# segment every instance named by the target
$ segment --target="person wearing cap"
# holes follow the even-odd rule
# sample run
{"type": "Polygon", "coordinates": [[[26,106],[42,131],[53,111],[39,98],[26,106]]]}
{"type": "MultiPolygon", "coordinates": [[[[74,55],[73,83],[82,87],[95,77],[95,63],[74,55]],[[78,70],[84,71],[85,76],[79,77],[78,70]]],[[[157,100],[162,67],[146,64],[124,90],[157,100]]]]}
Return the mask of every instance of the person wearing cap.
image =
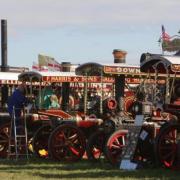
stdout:
{"type": "Polygon", "coordinates": [[[28,99],[25,96],[26,87],[25,84],[20,84],[22,85],[19,85],[8,99],[8,111],[10,115],[10,116],[12,119],[14,115],[15,117],[16,126],[18,126],[22,125],[21,120],[21,113],[24,106],[24,105],[28,103],[28,99]]]}

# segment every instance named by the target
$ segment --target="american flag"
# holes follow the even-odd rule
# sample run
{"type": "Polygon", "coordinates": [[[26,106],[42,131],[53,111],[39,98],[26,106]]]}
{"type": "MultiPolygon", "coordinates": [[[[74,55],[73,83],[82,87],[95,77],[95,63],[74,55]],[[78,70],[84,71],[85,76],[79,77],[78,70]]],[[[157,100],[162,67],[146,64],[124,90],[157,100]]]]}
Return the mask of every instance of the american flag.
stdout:
{"type": "Polygon", "coordinates": [[[170,35],[165,32],[165,29],[163,25],[162,26],[162,40],[165,41],[170,41],[170,37],[171,39],[170,35]]]}

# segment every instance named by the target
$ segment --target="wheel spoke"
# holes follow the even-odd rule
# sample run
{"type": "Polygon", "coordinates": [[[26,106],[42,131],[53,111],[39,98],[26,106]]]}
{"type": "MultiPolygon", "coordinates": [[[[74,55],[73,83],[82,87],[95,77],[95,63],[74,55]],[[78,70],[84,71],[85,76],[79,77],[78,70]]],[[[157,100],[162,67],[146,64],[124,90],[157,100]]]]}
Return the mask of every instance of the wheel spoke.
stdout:
{"type": "Polygon", "coordinates": [[[69,142],[70,140],[72,144],[73,143],[77,140],[78,140],[78,135],[76,134],[74,134],[69,137],[68,138],[69,142]]]}
{"type": "Polygon", "coordinates": [[[115,143],[120,146],[120,143],[118,138],[115,138],[114,144],[115,143]]]}
{"type": "Polygon", "coordinates": [[[113,144],[112,143],[111,148],[116,149],[120,149],[120,146],[116,145],[117,144],[113,144]]]}
{"type": "Polygon", "coordinates": [[[82,156],[84,153],[84,138],[77,128],[71,125],[61,125],[63,126],[59,126],[57,129],[56,128],[52,134],[50,139],[49,140],[49,145],[50,155],[56,159],[59,160],[63,160],[72,161],[77,160],[82,157],[82,156]]]}
{"type": "Polygon", "coordinates": [[[96,148],[93,149],[93,154],[96,156],[100,154],[101,154],[101,150],[96,148]]]}
{"type": "Polygon", "coordinates": [[[74,154],[73,155],[79,156],[80,149],[78,149],[72,146],[69,146],[70,151],[74,154]]]}
{"type": "Polygon", "coordinates": [[[54,136],[54,141],[57,142],[61,142],[66,140],[66,137],[63,131],[59,131],[61,132],[57,132],[54,136]]]}

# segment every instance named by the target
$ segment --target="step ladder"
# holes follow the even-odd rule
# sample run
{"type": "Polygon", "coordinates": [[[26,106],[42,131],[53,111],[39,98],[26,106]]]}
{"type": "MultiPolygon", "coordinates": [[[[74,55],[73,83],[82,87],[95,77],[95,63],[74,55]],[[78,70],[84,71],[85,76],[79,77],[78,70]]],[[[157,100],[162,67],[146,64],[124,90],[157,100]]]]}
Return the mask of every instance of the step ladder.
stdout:
{"type": "Polygon", "coordinates": [[[15,114],[15,110],[18,110],[13,107],[13,115],[11,120],[10,133],[9,140],[8,155],[8,159],[13,159],[17,160],[22,159],[29,159],[28,148],[27,132],[26,121],[26,116],[24,107],[23,109],[23,113],[22,117],[16,117],[15,114]],[[18,121],[21,121],[21,125],[17,125],[17,118],[19,118],[18,121]]]}

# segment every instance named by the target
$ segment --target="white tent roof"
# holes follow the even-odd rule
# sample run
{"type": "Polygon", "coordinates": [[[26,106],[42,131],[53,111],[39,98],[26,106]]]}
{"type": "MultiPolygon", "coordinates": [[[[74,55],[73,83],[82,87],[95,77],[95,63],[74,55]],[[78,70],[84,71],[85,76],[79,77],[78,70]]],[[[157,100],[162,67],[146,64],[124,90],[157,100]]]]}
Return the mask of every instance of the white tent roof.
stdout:
{"type": "Polygon", "coordinates": [[[0,72],[0,80],[18,80],[18,75],[21,73],[7,72],[0,72]]]}

